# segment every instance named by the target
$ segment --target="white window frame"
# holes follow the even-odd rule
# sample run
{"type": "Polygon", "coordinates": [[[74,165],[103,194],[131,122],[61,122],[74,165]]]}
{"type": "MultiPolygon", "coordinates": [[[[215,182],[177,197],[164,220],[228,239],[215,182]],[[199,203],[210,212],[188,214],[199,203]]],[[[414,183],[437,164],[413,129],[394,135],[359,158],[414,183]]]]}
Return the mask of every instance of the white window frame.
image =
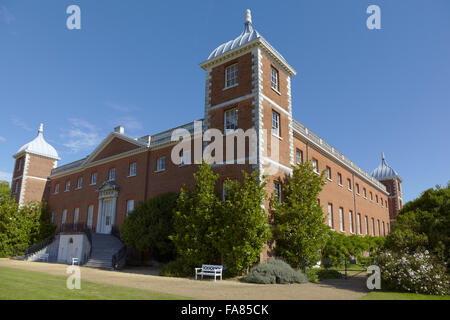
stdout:
{"type": "Polygon", "coordinates": [[[343,186],[342,183],[342,174],[338,172],[338,184],[339,186],[343,186]]]}
{"type": "Polygon", "coordinates": [[[61,226],[63,230],[65,225],[66,224],[67,216],[67,209],[64,209],[62,215],[62,217],[61,226]]]}
{"type": "Polygon", "coordinates": [[[368,235],[369,233],[369,224],[368,217],[366,214],[365,219],[365,234],[368,235]]]}
{"type": "Polygon", "coordinates": [[[157,159],[157,165],[156,172],[158,172],[165,171],[166,169],[166,157],[164,156],[165,157],[161,157],[157,159]]]}
{"type": "Polygon", "coordinates": [[[314,158],[312,158],[312,163],[313,169],[315,173],[319,173],[318,170],[318,160],[314,158]]]}
{"type": "Polygon", "coordinates": [[[135,209],[134,204],[134,199],[131,199],[126,201],[126,215],[127,217],[129,213],[130,213],[135,209]]]}
{"type": "Polygon", "coordinates": [[[137,162],[134,162],[129,164],[129,177],[133,177],[137,175],[137,162]]]}
{"type": "Polygon", "coordinates": [[[345,232],[345,223],[344,214],[344,210],[341,206],[339,209],[340,223],[340,230],[341,232],[345,232]]]}
{"type": "Polygon", "coordinates": [[[271,88],[275,90],[277,92],[279,92],[279,72],[275,67],[271,66],[271,88]]]}
{"type": "Polygon", "coordinates": [[[352,184],[351,179],[347,179],[347,186],[349,191],[352,191],[352,184]]]}
{"type": "Polygon", "coordinates": [[[87,226],[88,229],[92,230],[93,218],[94,209],[94,205],[89,205],[88,208],[87,226]]]}
{"type": "Polygon", "coordinates": [[[233,108],[228,110],[224,111],[224,131],[226,135],[229,132],[233,132],[238,129],[238,110],[237,108],[233,108]]]}
{"type": "Polygon", "coordinates": [[[358,212],[356,216],[357,220],[357,234],[360,235],[362,234],[361,221],[361,214],[359,213],[358,212]]]}
{"type": "Polygon", "coordinates": [[[91,181],[90,185],[96,185],[97,181],[97,172],[95,172],[91,174],[91,181]]]}
{"type": "Polygon", "coordinates": [[[225,89],[227,89],[238,85],[238,64],[236,63],[225,68],[225,89]]]}
{"type": "Polygon", "coordinates": [[[334,226],[333,213],[333,205],[330,203],[328,203],[328,220],[329,226],[330,226],[332,230],[334,230],[334,226]]]}
{"type": "Polygon", "coordinates": [[[354,230],[353,217],[353,213],[350,209],[349,211],[349,222],[350,230],[349,230],[351,234],[354,234],[354,230]]]}
{"type": "Polygon", "coordinates": [[[67,181],[65,185],[65,191],[63,192],[69,192],[70,190],[70,183],[71,185],[70,181],[67,181]]]}
{"type": "Polygon", "coordinates": [[[282,190],[281,183],[276,181],[274,183],[274,192],[276,197],[277,195],[278,201],[281,205],[282,201],[282,190]]]}
{"type": "Polygon", "coordinates": [[[84,178],[80,177],[77,179],[77,190],[80,189],[82,189],[83,179],[84,178]]]}
{"type": "Polygon", "coordinates": [[[331,168],[327,166],[326,167],[326,171],[327,179],[330,181],[332,181],[331,174],[331,168]]]}
{"type": "Polygon", "coordinates": [[[273,110],[272,111],[272,128],[271,130],[272,134],[278,137],[280,137],[280,114],[277,112],[273,110]]]}
{"type": "Polygon", "coordinates": [[[180,167],[183,166],[190,165],[191,163],[191,150],[186,150],[188,151],[183,151],[182,155],[181,156],[181,164],[179,165],[180,167]]]}
{"type": "Polygon", "coordinates": [[[303,161],[303,151],[299,149],[297,149],[296,152],[296,161],[297,165],[301,164],[303,161]]]}
{"type": "Polygon", "coordinates": [[[111,168],[109,171],[108,176],[108,181],[115,181],[116,177],[116,170],[115,168],[111,168]]]}
{"type": "Polygon", "coordinates": [[[374,237],[376,233],[375,220],[374,218],[371,218],[372,224],[372,234],[374,237]]]}
{"type": "Polygon", "coordinates": [[[75,229],[77,224],[78,224],[79,218],[79,208],[75,208],[74,211],[74,218],[73,222],[75,229]]]}

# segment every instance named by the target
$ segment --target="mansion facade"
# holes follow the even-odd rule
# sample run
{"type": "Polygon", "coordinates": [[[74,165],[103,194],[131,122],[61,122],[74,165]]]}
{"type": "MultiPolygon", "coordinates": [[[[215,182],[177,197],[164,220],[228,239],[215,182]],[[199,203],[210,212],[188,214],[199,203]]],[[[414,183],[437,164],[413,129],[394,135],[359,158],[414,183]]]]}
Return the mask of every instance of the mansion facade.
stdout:
{"type": "MultiPolygon", "coordinates": [[[[227,149],[227,135],[237,129],[252,130],[256,133],[255,153],[250,156],[250,142],[246,144],[245,154],[235,157],[233,162],[211,162],[214,171],[220,175],[218,192],[222,192],[223,181],[227,179],[242,179],[242,170],[249,172],[256,170],[267,176],[266,190],[269,195],[276,194],[282,196],[284,177],[292,172],[292,166],[307,161],[311,162],[317,172],[326,171],[326,182],[318,200],[327,218],[327,222],[335,231],[350,234],[383,236],[389,232],[390,227],[402,205],[401,177],[387,164],[383,154],[381,165],[369,174],[320,137],[292,117],[291,78],[297,74],[280,53],[267,42],[253,27],[250,13],[248,10],[243,31],[237,38],[218,46],[200,66],[204,69],[206,77],[204,119],[159,133],[138,138],[129,137],[122,126],[115,128],[88,157],[58,167],[59,156],[55,149],[44,140],[42,124],[36,138],[24,146],[14,155],[15,163],[10,195],[21,205],[31,201],[47,200],[52,214],[52,220],[57,226],[57,232],[74,231],[86,227],[97,233],[109,234],[119,229],[127,215],[143,200],[168,192],[179,192],[183,185],[192,185],[197,168],[195,152],[183,153],[183,163],[177,164],[172,161],[172,151],[179,141],[173,141],[172,135],[176,129],[183,129],[191,135],[192,143],[208,148],[208,140],[196,133],[196,126],[200,124],[202,133],[213,128],[223,131],[221,148],[227,149]]],[[[269,247],[260,254],[263,260],[271,251],[269,247]]],[[[269,215],[269,200],[264,206],[269,215]]]]}

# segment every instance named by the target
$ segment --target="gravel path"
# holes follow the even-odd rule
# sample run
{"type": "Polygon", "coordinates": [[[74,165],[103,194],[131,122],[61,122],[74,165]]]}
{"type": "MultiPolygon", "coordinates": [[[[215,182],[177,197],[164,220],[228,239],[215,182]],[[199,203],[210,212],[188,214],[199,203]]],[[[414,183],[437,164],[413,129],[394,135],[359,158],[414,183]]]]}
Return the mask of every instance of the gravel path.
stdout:
{"type": "MultiPolygon", "coordinates": [[[[312,283],[285,285],[262,285],[242,283],[235,280],[227,280],[214,282],[209,280],[197,281],[190,279],[161,277],[153,274],[152,269],[138,268],[126,269],[120,272],[103,270],[81,267],[81,274],[82,280],[88,280],[93,282],[125,286],[179,295],[204,300],[210,299],[225,300],[264,300],[269,299],[292,300],[340,300],[359,299],[368,292],[364,277],[357,277],[346,280],[329,280],[316,284],[312,283]]],[[[6,259],[0,259],[0,266],[40,272],[62,276],[68,276],[65,272],[68,265],[21,261],[6,259]]]]}

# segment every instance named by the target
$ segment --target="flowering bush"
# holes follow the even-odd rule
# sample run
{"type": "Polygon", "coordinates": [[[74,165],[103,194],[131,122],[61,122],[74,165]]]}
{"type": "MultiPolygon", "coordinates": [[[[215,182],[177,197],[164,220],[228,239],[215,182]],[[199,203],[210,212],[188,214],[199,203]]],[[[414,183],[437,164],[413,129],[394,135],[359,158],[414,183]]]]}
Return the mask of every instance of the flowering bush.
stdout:
{"type": "Polygon", "coordinates": [[[446,268],[439,263],[431,256],[427,250],[418,250],[413,253],[398,253],[390,251],[385,251],[379,254],[376,259],[377,263],[381,270],[382,284],[385,289],[417,293],[440,295],[448,295],[450,292],[450,278],[446,272],[446,268]]]}

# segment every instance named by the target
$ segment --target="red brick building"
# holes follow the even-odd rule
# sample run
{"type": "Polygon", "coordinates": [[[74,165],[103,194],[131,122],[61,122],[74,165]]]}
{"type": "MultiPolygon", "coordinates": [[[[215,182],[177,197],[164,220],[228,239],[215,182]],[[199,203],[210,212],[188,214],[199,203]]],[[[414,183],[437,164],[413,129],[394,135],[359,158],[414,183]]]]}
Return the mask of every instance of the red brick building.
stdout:
{"type": "MultiPolygon", "coordinates": [[[[269,195],[282,193],[282,181],[285,176],[291,173],[291,166],[309,160],[320,171],[327,171],[327,180],[318,200],[322,206],[331,228],[346,234],[359,234],[384,235],[389,232],[390,225],[401,205],[401,180],[395,172],[385,169],[386,164],[384,158],[381,167],[376,169],[372,175],[363,170],[337,150],[292,117],[291,90],[291,78],[297,74],[284,58],[253,28],[250,14],[248,10],[243,32],[239,37],[216,48],[200,66],[206,74],[204,119],[160,133],[135,139],[126,135],[123,127],[116,127],[88,157],[60,167],[56,167],[57,155],[52,147],[42,144],[45,150],[38,154],[30,148],[17,152],[12,195],[22,204],[30,200],[44,198],[48,201],[53,213],[52,217],[60,232],[68,225],[85,225],[97,233],[111,233],[113,227],[119,228],[129,211],[141,201],[169,191],[178,192],[183,184],[192,184],[196,165],[206,150],[222,139],[223,144],[216,147],[212,157],[217,158],[219,147],[228,156],[228,149],[234,152],[230,163],[212,159],[212,166],[221,178],[220,185],[226,178],[239,179],[242,171],[258,170],[268,176],[267,191],[269,195]],[[183,152],[183,164],[174,164],[172,153],[178,142],[171,139],[176,129],[184,129],[192,139],[192,152],[183,152]],[[254,146],[249,139],[245,144],[245,152],[239,153],[236,145],[231,145],[233,132],[238,128],[247,132],[252,129],[255,134],[254,146]],[[214,136],[214,141],[204,136],[208,129],[220,129],[220,135],[214,136]],[[47,182],[47,192],[43,191],[47,182]]],[[[37,138],[44,140],[41,129],[37,138]]],[[[260,257],[265,258],[267,250],[260,257]]]]}

